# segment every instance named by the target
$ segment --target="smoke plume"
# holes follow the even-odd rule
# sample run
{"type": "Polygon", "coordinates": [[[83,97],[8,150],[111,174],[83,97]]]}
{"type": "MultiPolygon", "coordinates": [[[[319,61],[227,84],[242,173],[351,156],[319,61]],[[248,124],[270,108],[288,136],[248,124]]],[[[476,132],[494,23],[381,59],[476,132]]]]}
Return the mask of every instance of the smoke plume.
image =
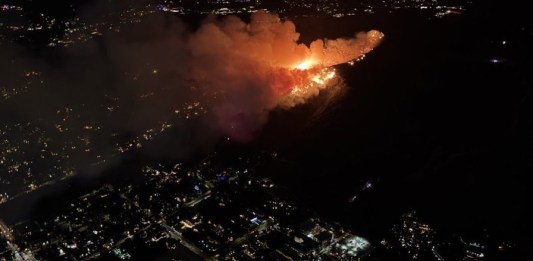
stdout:
{"type": "Polygon", "coordinates": [[[326,88],[335,77],[335,70],[329,67],[354,60],[373,50],[383,37],[382,33],[375,31],[360,33],[349,39],[317,40],[307,46],[298,42],[300,36],[293,22],[281,20],[276,14],[257,12],[251,16],[250,23],[246,23],[234,15],[220,20],[210,16],[190,38],[187,44],[191,57],[190,78],[213,95],[216,100],[214,107],[219,125],[227,136],[240,140],[251,139],[251,134],[263,124],[269,111],[277,107],[289,108],[304,102],[310,97],[317,95],[321,89],[326,88]]]}
{"type": "MultiPolygon", "coordinates": [[[[96,172],[124,152],[140,148],[148,154],[157,156],[161,154],[183,159],[200,151],[209,151],[221,135],[240,141],[248,141],[266,121],[270,111],[277,108],[287,109],[303,103],[323,90],[337,85],[341,81],[332,66],[353,60],[370,51],[378,44],[383,35],[376,31],[361,33],[350,39],[316,40],[308,46],[299,43],[299,35],[293,22],[283,20],[274,14],[259,12],[252,15],[249,24],[234,16],[220,18],[209,16],[194,32],[174,15],[157,13],[143,17],[142,21],[121,27],[120,32],[102,31],[101,35],[65,46],[31,51],[12,42],[0,42],[0,106],[0,114],[3,120],[0,135],[5,150],[0,151],[0,172],[16,175],[24,173],[45,177],[52,175],[70,175],[84,166],[98,166],[96,172]],[[32,154],[33,163],[19,161],[32,154]]],[[[92,14],[102,12],[97,6],[79,17],[103,17],[92,14]]],[[[69,41],[68,35],[64,35],[63,43],[69,41]]]]}
{"type": "Polygon", "coordinates": [[[277,108],[287,109],[304,103],[324,89],[339,90],[342,81],[331,66],[357,59],[374,48],[384,35],[376,31],[360,33],[349,39],[317,40],[308,45],[299,43],[299,35],[293,22],[280,19],[277,15],[263,12],[252,14],[249,24],[234,16],[220,18],[211,15],[194,32],[175,16],[167,13],[155,13],[144,16],[137,22],[115,28],[117,17],[96,14],[113,12],[106,11],[107,5],[95,5],[79,15],[80,30],[51,37],[58,40],[41,48],[29,48],[8,37],[0,41],[0,114],[3,121],[0,125],[0,174],[0,203],[29,188],[36,189],[50,180],[56,180],[79,173],[96,174],[119,162],[124,153],[137,149],[152,157],[167,156],[182,160],[198,153],[209,152],[222,135],[238,141],[248,141],[266,121],[270,111],[277,108]]]}

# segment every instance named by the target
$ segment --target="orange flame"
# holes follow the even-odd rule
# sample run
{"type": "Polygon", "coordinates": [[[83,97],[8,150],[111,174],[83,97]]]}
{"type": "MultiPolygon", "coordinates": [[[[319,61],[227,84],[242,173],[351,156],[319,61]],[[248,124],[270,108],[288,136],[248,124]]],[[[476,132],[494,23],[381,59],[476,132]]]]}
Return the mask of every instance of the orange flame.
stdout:
{"type": "Polygon", "coordinates": [[[318,65],[317,64],[315,61],[309,59],[302,62],[295,66],[294,68],[300,70],[308,70],[318,65]]]}

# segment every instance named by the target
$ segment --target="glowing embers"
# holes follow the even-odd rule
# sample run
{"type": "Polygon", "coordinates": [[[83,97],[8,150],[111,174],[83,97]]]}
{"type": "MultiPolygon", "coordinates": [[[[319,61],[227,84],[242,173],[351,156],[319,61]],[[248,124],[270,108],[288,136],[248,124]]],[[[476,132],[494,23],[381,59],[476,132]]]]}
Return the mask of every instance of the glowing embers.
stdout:
{"type": "Polygon", "coordinates": [[[324,68],[320,74],[318,74],[314,75],[311,80],[315,83],[317,84],[324,85],[330,80],[334,78],[336,75],[336,73],[334,69],[329,69],[328,71],[327,67],[325,70],[324,68]]]}
{"type": "Polygon", "coordinates": [[[326,68],[309,70],[309,76],[306,83],[302,85],[293,87],[290,93],[290,96],[304,98],[312,96],[317,94],[320,90],[328,87],[330,83],[337,75],[335,69],[332,67],[328,67],[326,68]]]}

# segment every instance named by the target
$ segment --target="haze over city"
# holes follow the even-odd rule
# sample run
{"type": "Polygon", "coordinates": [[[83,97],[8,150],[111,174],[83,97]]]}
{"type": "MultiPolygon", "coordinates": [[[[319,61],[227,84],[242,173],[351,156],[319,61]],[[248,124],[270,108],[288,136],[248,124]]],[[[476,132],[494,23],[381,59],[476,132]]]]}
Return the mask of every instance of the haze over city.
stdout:
{"type": "Polygon", "coordinates": [[[98,0],[63,0],[49,3],[32,0],[0,0],[0,260],[422,260],[532,260],[531,194],[529,177],[533,166],[531,101],[533,25],[524,6],[514,3],[456,0],[341,1],[337,0],[153,0],[124,1],[98,0]]]}

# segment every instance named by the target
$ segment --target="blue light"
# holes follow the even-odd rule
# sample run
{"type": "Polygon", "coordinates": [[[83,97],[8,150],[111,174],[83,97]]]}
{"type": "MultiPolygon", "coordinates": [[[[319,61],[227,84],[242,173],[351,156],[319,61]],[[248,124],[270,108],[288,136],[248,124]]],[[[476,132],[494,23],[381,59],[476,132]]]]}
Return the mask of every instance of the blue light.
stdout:
{"type": "Polygon", "coordinates": [[[250,222],[257,225],[259,224],[259,219],[256,217],[255,217],[251,219],[250,222]]]}

